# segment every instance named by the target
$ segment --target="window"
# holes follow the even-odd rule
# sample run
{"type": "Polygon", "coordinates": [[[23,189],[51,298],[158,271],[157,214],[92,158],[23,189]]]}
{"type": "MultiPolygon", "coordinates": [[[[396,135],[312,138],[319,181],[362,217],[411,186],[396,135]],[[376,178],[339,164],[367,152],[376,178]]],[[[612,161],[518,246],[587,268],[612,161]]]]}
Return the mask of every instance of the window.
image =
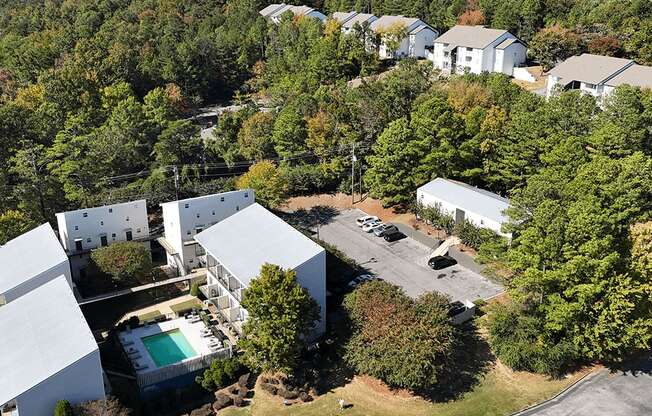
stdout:
{"type": "Polygon", "coordinates": [[[203,231],[203,227],[201,226],[199,226],[195,228],[195,233],[197,234],[203,231]]]}
{"type": "Polygon", "coordinates": [[[466,50],[468,52],[473,52],[473,48],[471,48],[467,47],[466,50]]]}
{"type": "Polygon", "coordinates": [[[189,208],[189,203],[185,203],[184,206],[186,209],[189,208]]]}
{"type": "Polygon", "coordinates": [[[100,221],[100,225],[103,226],[104,224],[104,222],[102,221],[100,221]]]}
{"type": "Polygon", "coordinates": [[[588,89],[595,89],[595,84],[586,83],[585,86],[588,89]]]}
{"type": "Polygon", "coordinates": [[[103,248],[104,247],[108,245],[107,237],[106,235],[102,235],[101,237],[100,235],[100,244],[103,248]]]}
{"type": "Polygon", "coordinates": [[[236,211],[239,211],[239,206],[236,206],[236,211]]]}
{"type": "Polygon", "coordinates": [[[116,237],[116,233],[112,233],[112,238],[115,239],[116,237]]]}
{"type": "Polygon", "coordinates": [[[76,241],[75,239],[75,250],[77,251],[81,251],[83,250],[82,241],[81,239],[77,239],[76,241]]]}
{"type": "Polygon", "coordinates": [[[248,192],[245,192],[244,197],[247,198],[248,198],[248,192]]]}
{"type": "Polygon", "coordinates": [[[222,196],[220,199],[221,202],[224,202],[225,200],[224,196],[223,198],[222,196]]]}
{"type": "Polygon", "coordinates": [[[109,213],[112,213],[113,211],[112,207],[111,209],[110,207],[108,210],[109,213]]]}
{"type": "Polygon", "coordinates": [[[92,239],[91,241],[91,238],[87,238],[86,242],[87,240],[87,243],[91,243],[92,239]]]}
{"type": "Polygon", "coordinates": [[[141,233],[141,228],[137,228],[136,232],[139,233],[141,233]]]}
{"type": "Polygon", "coordinates": [[[187,235],[191,235],[191,231],[189,229],[187,232],[187,235]]]}
{"type": "Polygon", "coordinates": [[[88,217],[88,213],[86,212],[84,212],[83,215],[83,217],[88,217]]]}
{"type": "Polygon", "coordinates": [[[128,221],[129,223],[129,219],[130,220],[128,216],[126,218],[127,223],[128,221]]]}
{"type": "Polygon", "coordinates": [[[78,229],[78,227],[76,224],[74,227],[75,231],[79,230],[78,229]]]}
{"type": "Polygon", "coordinates": [[[126,239],[127,241],[131,241],[133,239],[132,232],[133,231],[130,230],[126,231],[126,239]]]}
{"type": "Polygon", "coordinates": [[[196,218],[200,218],[200,213],[197,213],[196,216],[196,218]]]}
{"type": "Polygon", "coordinates": [[[472,57],[470,56],[466,56],[465,59],[468,63],[469,62],[472,60],[472,57]]]}
{"type": "Polygon", "coordinates": [[[216,214],[215,210],[213,210],[212,213],[213,216],[217,215],[216,214]]]}

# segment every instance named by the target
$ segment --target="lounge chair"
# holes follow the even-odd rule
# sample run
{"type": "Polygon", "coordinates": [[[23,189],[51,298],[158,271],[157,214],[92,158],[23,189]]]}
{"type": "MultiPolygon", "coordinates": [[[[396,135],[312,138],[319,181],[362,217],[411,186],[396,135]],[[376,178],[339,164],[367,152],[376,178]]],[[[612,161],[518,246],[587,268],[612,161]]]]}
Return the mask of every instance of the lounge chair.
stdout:
{"type": "Polygon", "coordinates": [[[143,357],[142,356],[140,353],[136,353],[129,356],[130,360],[135,363],[136,363],[136,359],[137,360],[143,357]]]}
{"type": "Polygon", "coordinates": [[[134,341],[122,340],[121,339],[121,344],[122,344],[124,348],[125,347],[134,345],[134,341]]]}
{"type": "Polygon", "coordinates": [[[139,370],[143,370],[148,368],[148,366],[147,364],[143,364],[136,362],[134,362],[133,365],[134,365],[134,369],[139,370]]]}

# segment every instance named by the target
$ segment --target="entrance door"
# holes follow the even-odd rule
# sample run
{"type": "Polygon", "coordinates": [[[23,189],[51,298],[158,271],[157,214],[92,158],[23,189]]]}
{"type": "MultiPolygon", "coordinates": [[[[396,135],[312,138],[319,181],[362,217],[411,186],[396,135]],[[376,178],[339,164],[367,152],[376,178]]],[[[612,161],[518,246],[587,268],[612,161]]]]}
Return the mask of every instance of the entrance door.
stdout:
{"type": "Polygon", "coordinates": [[[456,208],[455,215],[455,223],[458,224],[463,223],[465,219],[465,211],[464,211],[460,209],[456,208]]]}
{"type": "Polygon", "coordinates": [[[108,245],[107,235],[101,235],[100,238],[101,246],[104,247],[108,245]]]}
{"type": "Polygon", "coordinates": [[[82,241],[81,239],[77,239],[76,241],[75,239],[75,250],[77,251],[81,251],[83,250],[82,241]]]}
{"type": "Polygon", "coordinates": [[[131,241],[133,239],[132,232],[133,231],[130,230],[126,231],[126,239],[127,241],[131,241]]]}

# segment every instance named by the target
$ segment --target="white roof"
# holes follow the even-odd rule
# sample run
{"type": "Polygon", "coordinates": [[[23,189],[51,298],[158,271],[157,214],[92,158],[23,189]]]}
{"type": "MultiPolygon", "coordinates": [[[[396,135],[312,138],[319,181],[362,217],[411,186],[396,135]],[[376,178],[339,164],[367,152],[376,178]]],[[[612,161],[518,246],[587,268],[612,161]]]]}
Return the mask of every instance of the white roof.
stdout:
{"type": "Polygon", "coordinates": [[[98,347],[67,282],[63,275],[51,281],[0,308],[0,332],[2,339],[0,348],[0,403],[8,402],[95,351],[98,347]]]}
{"type": "Polygon", "coordinates": [[[63,215],[64,217],[72,214],[76,214],[84,212],[90,212],[96,210],[104,210],[110,208],[117,208],[130,205],[134,206],[136,205],[140,205],[139,209],[146,213],[146,199],[141,199],[139,200],[123,202],[123,203],[110,204],[94,207],[85,208],[74,210],[64,212],[56,213],[56,216],[60,216],[63,215]]]}
{"type": "Polygon", "coordinates": [[[242,190],[229,191],[220,193],[205,195],[197,197],[193,197],[180,200],[171,201],[159,204],[160,206],[169,205],[180,205],[191,202],[212,199],[223,196],[232,194],[248,192],[251,196],[255,195],[253,189],[240,189],[242,190]]]}
{"type": "Polygon", "coordinates": [[[258,12],[264,17],[268,17],[269,16],[280,8],[285,6],[287,6],[283,3],[279,4],[271,4],[267,6],[258,12]]]}
{"type": "Polygon", "coordinates": [[[498,195],[482,189],[477,188],[461,182],[438,178],[418,188],[418,191],[431,195],[441,200],[445,201],[466,211],[474,213],[502,224],[508,221],[507,216],[502,212],[510,207],[509,200],[498,195]]]}
{"type": "Polygon", "coordinates": [[[285,269],[294,269],[325,250],[309,238],[257,203],[255,203],[201,232],[194,237],[204,249],[214,257],[233,275],[244,284],[248,285],[251,280],[259,275],[261,266],[266,263],[278,265],[285,269]]]}
{"type": "Polygon", "coordinates": [[[0,247],[0,293],[4,293],[28,281],[34,277],[68,260],[67,256],[64,250],[49,223],[44,223],[0,247]]]}

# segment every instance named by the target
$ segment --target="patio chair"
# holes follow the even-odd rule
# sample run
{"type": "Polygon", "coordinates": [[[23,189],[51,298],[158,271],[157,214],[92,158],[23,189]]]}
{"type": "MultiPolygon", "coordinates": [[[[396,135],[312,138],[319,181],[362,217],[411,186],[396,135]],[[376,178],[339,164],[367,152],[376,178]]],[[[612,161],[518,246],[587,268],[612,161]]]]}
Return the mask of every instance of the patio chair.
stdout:
{"type": "Polygon", "coordinates": [[[125,347],[134,345],[134,341],[126,340],[127,339],[123,340],[125,341],[121,340],[121,344],[125,347]]]}
{"type": "Polygon", "coordinates": [[[136,353],[129,356],[130,360],[135,363],[137,363],[136,360],[137,360],[143,357],[142,356],[140,353],[136,353]]]}

